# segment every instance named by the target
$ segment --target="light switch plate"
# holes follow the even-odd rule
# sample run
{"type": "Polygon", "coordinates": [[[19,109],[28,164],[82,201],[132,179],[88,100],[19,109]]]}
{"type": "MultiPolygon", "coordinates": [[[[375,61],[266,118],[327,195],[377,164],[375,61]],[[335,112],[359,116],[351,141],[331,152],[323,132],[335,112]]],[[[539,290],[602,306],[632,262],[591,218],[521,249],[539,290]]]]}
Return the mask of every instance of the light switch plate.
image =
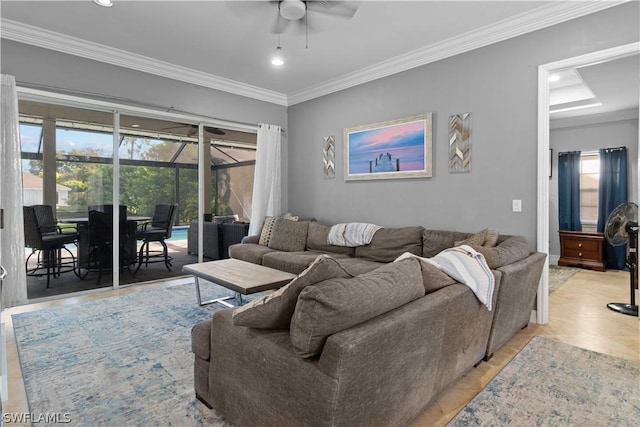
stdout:
{"type": "Polygon", "coordinates": [[[515,212],[522,212],[522,204],[521,200],[515,200],[515,198],[512,202],[512,211],[515,212]]]}

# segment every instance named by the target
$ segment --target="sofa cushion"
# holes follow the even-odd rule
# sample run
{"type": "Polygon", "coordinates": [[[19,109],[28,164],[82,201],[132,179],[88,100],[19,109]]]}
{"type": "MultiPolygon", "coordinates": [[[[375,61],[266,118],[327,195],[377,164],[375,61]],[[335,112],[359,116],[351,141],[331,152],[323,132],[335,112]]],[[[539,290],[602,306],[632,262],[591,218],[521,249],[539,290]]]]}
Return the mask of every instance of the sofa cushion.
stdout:
{"type": "Polygon", "coordinates": [[[346,247],[327,244],[329,231],[331,226],[320,223],[316,221],[311,221],[309,224],[306,246],[308,250],[324,252],[339,253],[353,256],[356,250],[352,247],[346,247]]]}
{"type": "Polygon", "coordinates": [[[263,261],[263,256],[266,254],[277,251],[266,246],[255,243],[242,243],[229,246],[229,257],[257,264],[262,265],[263,261]]]}
{"type": "Polygon", "coordinates": [[[264,329],[287,329],[294,311],[299,294],[306,287],[325,280],[337,277],[342,278],[351,277],[335,260],[327,255],[320,255],[307,269],[287,285],[264,297],[254,300],[247,304],[236,309],[233,314],[233,321],[235,325],[264,329]]]}
{"type": "Polygon", "coordinates": [[[422,273],[423,283],[425,290],[425,294],[429,294],[450,285],[457,283],[458,281],[440,269],[440,267],[433,263],[431,258],[419,257],[409,253],[404,253],[393,262],[399,262],[408,258],[414,258],[419,260],[422,273]]]}
{"type": "MultiPolygon", "coordinates": [[[[263,257],[263,265],[271,268],[296,274],[300,274],[314,262],[318,256],[324,254],[316,251],[286,252],[280,251],[275,251],[267,254],[263,257]]],[[[340,254],[330,254],[331,257],[337,260],[350,257],[340,254]]]]}
{"type": "Polygon", "coordinates": [[[439,268],[432,264],[427,262],[420,262],[421,269],[422,273],[423,285],[425,289],[425,294],[431,293],[450,285],[457,283],[457,281],[439,269],[439,268]]]}
{"type": "Polygon", "coordinates": [[[295,251],[304,251],[306,245],[307,233],[309,222],[305,221],[293,221],[283,218],[276,218],[268,245],[270,248],[278,250],[290,252],[295,251]]]}
{"type": "Polygon", "coordinates": [[[422,256],[423,236],[423,228],[419,226],[414,227],[392,228],[382,228],[376,232],[370,244],[356,247],[355,252],[356,257],[363,258],[372,261],[388,263],[392,262],[404,252],[409,252],[419,256],[422,256]]]}
{"type": "Polygon", "coordinates": [[[443,250],[454,246],[455,241],[463,240],[469,236],[469,233],[441,230],[424,230],[423,235],[423,257],[432,258],[443,250]]]}
{"type": "Polygon", "coordinates": [[[372,271],[386,264],[387,263],[382,263],[368,260],[361,258],[342,257],[340,258],[336,258],[340,265],[348,272],[352,275],[355,276],[372,271]]]}
{"type": "Polygon", "coordinates": [[[530,250],[526,238],[522,236],[507,236],[505,239],[500,241],[496,247],[477,246],[473,245],[471,247],[483,255],[488,265],[492,269],[496,269],[505,265],[513,263],[523,259],[530,255],[530,250]]]}
{"type": "Polygon", "coordinates": [[[300,293],[291,322],[290,330],[292,343],[297,354],[305,358],[314,356],[320,353],[328,337],[340,331],[350,328],[403,305],[423,296],[425,292],[422,282],[422,275],[418,260],[413,258],[385,265],[371,272],[351,278],[342,278],[332,279],[307,287],[300,293]]]}
{"type": "Polygon", "coordinates": [[[468,245],[473,246],[479,246],[484,245],[487,237],[488,229],[484,229],[467,237],[463,240],[455,241],[454,246],[468,245]]]}

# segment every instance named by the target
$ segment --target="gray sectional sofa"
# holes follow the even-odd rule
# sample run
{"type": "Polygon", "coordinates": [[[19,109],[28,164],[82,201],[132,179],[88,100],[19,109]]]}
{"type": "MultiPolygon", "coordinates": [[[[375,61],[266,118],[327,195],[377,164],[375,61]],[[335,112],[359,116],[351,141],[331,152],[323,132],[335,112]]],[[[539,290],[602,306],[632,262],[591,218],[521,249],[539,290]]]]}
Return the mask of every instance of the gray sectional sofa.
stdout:
{"type": "Polygon", "coordinates": [[[476,233],[430,230],[420,227],[384,228],[377,231],[369,244],[351,248],[327,245],[329,226],[309,220],[303,250],[282,250],[282,245],[259,244],[257,238],[246,238],[245,243],[230,246],[231,257],[302,275],[288,286],[248,307],[217,311],[210,320],[196,325],[192,331],[192,347],[195,354],[194,377],[196,396],[235,426],[401,426],[407,424],[430,404],[438,394],[495,351],[528,323],[546,255],[530,252],[526,240],[520,236],[500,236],[491,246],[482,246],[487,238],[476,233]],[[412,258],[398,262],[392,262],[405,252],[430,258],[462,241],[484,255],[494,277],[493,309],[489,311],[466,285],[460,284],[436,268],[412,258]],[[269,320],[274,307],[287,315],[274,322],[269,320]],[[302,288],[290,298],[296,286],[302,288]]]}

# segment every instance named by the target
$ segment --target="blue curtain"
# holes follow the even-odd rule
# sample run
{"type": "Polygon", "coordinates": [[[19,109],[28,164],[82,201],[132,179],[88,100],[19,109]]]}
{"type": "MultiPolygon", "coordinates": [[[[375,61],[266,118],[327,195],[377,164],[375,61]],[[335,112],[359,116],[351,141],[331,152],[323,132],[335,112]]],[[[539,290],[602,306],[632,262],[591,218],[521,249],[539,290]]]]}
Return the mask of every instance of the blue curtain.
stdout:
{"type": "MultiPolygon", "coordinates": [[[[599,205],[598,214],[597,231],[602,232],[604,231],[609,214],[618,206],[628,201],[627,176],[627,150],[625,146],[620,148],[599,149],[600,159],[599,196],[599,205]]],[[[614,247],[605,242],[605,260],[607,268],[618,269],[625,269],[626,245],[614,247]]]]}
{"type": "Polygon", "coordinates": [[[559,227],[560,230],[581,231],[582,227],[580,219],[580,190],[579,186],[580,176],[580,151],[559,153],[558,165],[559,227]]]}

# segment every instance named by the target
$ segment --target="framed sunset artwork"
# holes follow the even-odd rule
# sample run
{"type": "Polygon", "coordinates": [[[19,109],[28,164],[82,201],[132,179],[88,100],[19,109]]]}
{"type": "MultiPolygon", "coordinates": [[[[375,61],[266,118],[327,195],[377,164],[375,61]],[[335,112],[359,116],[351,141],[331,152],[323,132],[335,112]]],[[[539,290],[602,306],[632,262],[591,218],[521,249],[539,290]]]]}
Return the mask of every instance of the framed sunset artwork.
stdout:
{"type": "Polygon", "coordinates": [[[432,177],[432,120],[431,113],[419,115],[344,129],[344,174],[345,180],[362,180],[412,178],[432,177]]]}

